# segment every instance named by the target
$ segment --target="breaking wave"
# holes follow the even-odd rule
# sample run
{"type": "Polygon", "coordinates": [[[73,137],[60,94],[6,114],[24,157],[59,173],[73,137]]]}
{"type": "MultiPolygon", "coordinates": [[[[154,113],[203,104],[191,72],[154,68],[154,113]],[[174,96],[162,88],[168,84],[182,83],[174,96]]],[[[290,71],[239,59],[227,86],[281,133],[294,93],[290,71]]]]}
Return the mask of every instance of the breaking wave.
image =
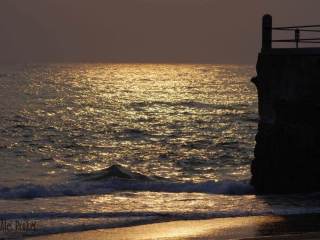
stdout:
{"type": "Polygon", "coordinates": [[[30,184],[19,185],[11,188],[7,187],[0,188],[0,199],[40,198],[66,196],[79,196],[105,194],[120,191],[139,191],[162,192],[167,192],[176,193],[185,192],[232,195],[238,195],[253,194],[253,189],[246,181],[235,181],[229,180],[216,182],[214,181],[210,181],[197,183],[193,182],[177,182],[155,176],[151,177],[136,172],[130,171],[118,165],[115,165],[100,171],[78,175],[76,179],[64,184],[58,184],[49,186],[45,186],[30,184]]]}

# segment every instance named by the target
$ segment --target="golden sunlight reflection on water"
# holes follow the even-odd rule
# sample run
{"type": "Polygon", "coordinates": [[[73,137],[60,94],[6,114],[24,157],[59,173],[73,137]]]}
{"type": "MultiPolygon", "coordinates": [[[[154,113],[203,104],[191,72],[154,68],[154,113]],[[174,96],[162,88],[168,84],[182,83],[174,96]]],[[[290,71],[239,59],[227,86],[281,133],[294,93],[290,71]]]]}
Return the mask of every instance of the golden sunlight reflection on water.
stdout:
{"type": "MultiPolygon", "coordinates": [[[[254,69],[250,66],[226,65],[186,65],[164,64],[73,64],[60,65],[37,65],[17,70],[15,79],[11,80],[11,84],[17,84],[15,101],[10,102],[10,96],[5,96],[10,108],[18,113],[12,116],[5,112],[12,121],[5,122],[3,127],[14,130],[17,124],[22,125],[12,138],[10,131],[4,138],[6,142],[15,142],[8,151],[7,158],[15,158],[14,153],[18,148],[21,152],[20,161],[29,160],[30,176],[36,167],[40,171],[55,173],[52,178],[79,172],[97,171],[113,164],[119,164],[147,175],[156,175],[177,180],[194,180],[194,181],[247,178],[249,174],[249,164],[252,157],[256,127],[256,122],[251,120],[256,118],[256,105],[255,90],[249,81],[254,69]]],[[[28,178],[29,174],[24,174],[21,179],[28,178]]],[[[30,177],[30,182],[37,178],[30,177]]]]}

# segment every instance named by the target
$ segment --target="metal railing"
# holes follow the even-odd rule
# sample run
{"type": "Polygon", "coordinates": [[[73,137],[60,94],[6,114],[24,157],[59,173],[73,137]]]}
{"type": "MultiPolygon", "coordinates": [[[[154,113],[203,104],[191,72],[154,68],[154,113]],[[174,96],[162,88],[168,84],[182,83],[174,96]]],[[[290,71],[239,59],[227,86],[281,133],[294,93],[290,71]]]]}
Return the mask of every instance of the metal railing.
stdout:
{"type": "Polygon", "coordinates": [[[301,38],[301,33],[305,32],[306,33],[320,33],[320,25],[311,25],[299,26],[277,27],[273,27],[272,24],[272,16],[270,15],[266,15],[263,17],[262,36],[262,49],[263,51],[267,50],[272,49],[272,43],[295,43],[296,48],[299,48],[299,44],[301,43],[310,44],[320,44],[320,37],[316,38],[301,38]],[[290,31],[294,33],[294,38],[292,39],[279,39],[273,40],[272,37],[273,31],[290,31]]]}

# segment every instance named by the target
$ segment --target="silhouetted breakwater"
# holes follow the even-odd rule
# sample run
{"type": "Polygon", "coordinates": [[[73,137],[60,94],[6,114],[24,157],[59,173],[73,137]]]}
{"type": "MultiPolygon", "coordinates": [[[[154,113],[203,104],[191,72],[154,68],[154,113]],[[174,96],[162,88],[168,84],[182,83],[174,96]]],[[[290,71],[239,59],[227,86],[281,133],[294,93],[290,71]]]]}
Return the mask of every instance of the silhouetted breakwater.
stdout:
{"type": "Polygon", "coordinates": [[[288,193],[320,191],[320,48],[272,49],[272,38],[269,34],[272,30],[272,20],[270,16],[265,16],[263,22],[269,26],[264,25],[264,46],[258,58],[257,69],[257,77],[252,79],[258,90],[259,108],[259,114],[260,118],[258,132],[256,137],[255,158],[252,164],[252,184],[259,193],[288,193]]]}

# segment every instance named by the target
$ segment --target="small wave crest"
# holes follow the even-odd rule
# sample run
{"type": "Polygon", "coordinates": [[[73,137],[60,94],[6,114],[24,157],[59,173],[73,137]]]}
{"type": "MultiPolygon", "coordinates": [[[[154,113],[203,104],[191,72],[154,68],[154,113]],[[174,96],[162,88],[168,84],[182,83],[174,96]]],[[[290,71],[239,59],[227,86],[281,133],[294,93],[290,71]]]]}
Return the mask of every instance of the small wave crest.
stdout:
{"type": "Polygon", "coordinates": [[[180,101],[176,102],[160,101],[149,101],[151,102],[145,101],[147,102],[134,102],[130,104],[130,107],[137,108],[142,108],[147,107],[154,106],[175,107],[187,108],[206,109],[228,109],[232,110],[236,108],[239,109],[245,108],[248,105],[244,104],[236,104],[230,105],[226,104],[206,103],[198,101],[180,101]]]}

